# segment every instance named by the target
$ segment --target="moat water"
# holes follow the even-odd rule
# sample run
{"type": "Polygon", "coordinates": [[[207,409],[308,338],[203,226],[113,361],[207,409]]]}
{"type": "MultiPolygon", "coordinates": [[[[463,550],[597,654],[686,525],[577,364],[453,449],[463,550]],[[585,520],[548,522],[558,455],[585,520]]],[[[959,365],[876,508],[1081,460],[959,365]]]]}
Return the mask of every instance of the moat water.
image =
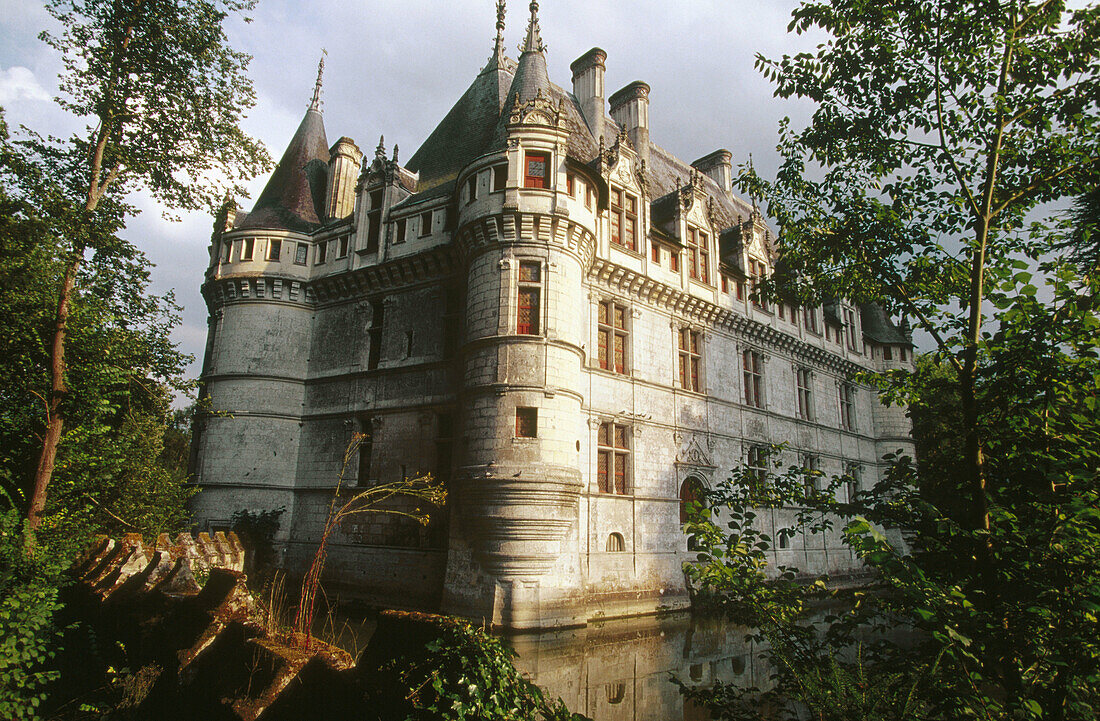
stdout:
{"type": "Polygon", "coordinates": [[[512,636],[506,638],[517,652],[516,666],[551,696],[560,697],[571,711],[585,715],[596,721],[621,721],[625,720],[700,721],[710,716],[684,699],[671,679],[675,677],[690,685],[708,686],[717,681],[765,687],[770,673],[755,644],[745,638],[750,630],[719,619],[680,614],[663,617],[607,621],[582,628],[512,636]]]}

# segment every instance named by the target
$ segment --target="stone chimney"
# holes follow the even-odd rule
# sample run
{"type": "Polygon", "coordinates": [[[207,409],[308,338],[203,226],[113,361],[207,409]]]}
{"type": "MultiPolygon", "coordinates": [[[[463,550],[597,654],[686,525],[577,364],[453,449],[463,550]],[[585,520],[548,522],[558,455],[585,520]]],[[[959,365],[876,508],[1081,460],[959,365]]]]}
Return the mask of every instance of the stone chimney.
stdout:
{"type": "Polygon", "coordinates": [[[719,149],[693,162],[691,165],[712,179],[728,194],[732,194],[732,153],[725,149],[719,149]]]}
{"type": "Polygon", "coordinates": [[[342,219],[352,214],[354,210],[356,186],[363,153],[349,137],[341,137],[330,150],[329,171],[329,181],[326,195],[325,210],[326,219],[342,219]]]}
{"type": "Polygon", "coordinates": [[[584,117],[593,135],[598,141],[603,131],[605,111],[605,63],[607,56],[606,52],[599,48],[592,48],[571,64],[573,92],[579,103],[584,117]]]}
{"type": "Polygon", "coordinates": [[[609,100],[611,117],[626,131],[631,142],[640,157],[648,162],[649,148],[649,100],[650,86],[642,81],[635,81],[613,94],[609,100]]]}

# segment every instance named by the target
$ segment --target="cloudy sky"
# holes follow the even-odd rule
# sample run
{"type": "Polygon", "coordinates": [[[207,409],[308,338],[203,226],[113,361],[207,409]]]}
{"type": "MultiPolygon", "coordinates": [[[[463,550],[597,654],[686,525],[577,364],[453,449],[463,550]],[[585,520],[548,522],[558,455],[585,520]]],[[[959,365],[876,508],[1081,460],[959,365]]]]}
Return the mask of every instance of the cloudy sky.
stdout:
{"type": "MultiPolygon", "coordinates": [[[[320,50],[327,49],[324,94],[325,125],[330,141],[346,134],[369,152],[384,133],[388,149],[399,143],[402,159],[408,159],[469,85],[489,57],[495,34],[495,0],[310,0],[261,0],[251,24],[233,23],[230,42],[254,56],[251,69],[259,101],[244,124],[246,131],[266,143],[275,159],[280,156],[310,102],[320,50]]],[[[778,120],[786,115],[800,122],[808,116],[808,107],[772,98],[772,88],[753,67],[756,53],[771,57],[812,48],[817,39],[786,33],[793,0],[541,0],[540,18],[552,82],[570,87],[569,63],[595,45],[607,51],[607,95],[634,80],[644,80],[652,86],[650,115],[653,140],[689,162],[722,146],[732,151],[735,164],[745,162],[751,151],[757,169],[768,175],[775,169],[778,120]]],[[[57,56],[36,37],[52,21],[36,0],[0,0],[0,102],[13,129],[22,123],[40,132],[67,135],[83,125],[53,104],[60,64],[57,56]]],[[[174,289],[185,314],[175,336],[183,350],[195,356],[192,372],[197,374],[205,339],[206,311],[198,290],[207,264],[211,219],[203,214],[185,215],[181,222],[166,222],[154,202],[136,198],[144,212],[131,222],[126,233],[157,264],[153,276],[156,291],[174,289]]],[[[516,58],[528,15],[528,2],[510,0],[506,38],[509,55],[516,58]]],[[[256,198],[266,179],[253,181],[251,197],[256,198]]]]}

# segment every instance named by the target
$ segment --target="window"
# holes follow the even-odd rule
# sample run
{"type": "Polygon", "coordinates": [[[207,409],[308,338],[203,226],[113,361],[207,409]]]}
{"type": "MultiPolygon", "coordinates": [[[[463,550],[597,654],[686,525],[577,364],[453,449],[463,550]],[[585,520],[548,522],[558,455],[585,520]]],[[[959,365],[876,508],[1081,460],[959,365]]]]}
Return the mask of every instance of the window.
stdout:
{"type": "Polygon", "coordinates": [[[517,333],[527,335],[538,335],[540,331],[541,265],[536,261],[521,261],[519,268],[518,308],[517,321],[517,333]]]}
{"type": "Polygon", "coordinates": [[[821,490],[819,486],[820,480],[822,475],[820,469],[820,460],[818,456],[811,454],[805,454],[802,459],[802,468],[805,474],[803,479],[804,495],[807,500],[811,499],[821,490]]]}
{"type": "Polygon", "coordinates": [[[899,346],[899,360],[903,362],[907,361],[907,350],[905,346],[899,346]]]}
{"type": "Polygon", "coordinates": [[[589,184],[585,183],[585,207],[590,210],[593,208],[594,200],[594,195],[595,195],[593,187],[589,184]]]}
{"type": "Polygon", "coordinates": [[[671,250],[670,253],[670,263],[669,267],[672,272],[678,273],[680,270],[680,259],[678,250],[671,250]]]}
{"type": "Polygon", "coordinates": [[[857,464],[849,464],[846,469],[846,473],[847,479],[846,483],[847,493],[847,500],[850,504],[856,500],[858,493],[862,491],[862,468],[857,464]]]}
{"type": "Polygon", "coordinates": [[[395,243],[402,243],[406,241],[407,219],[403,218],[396,221],[395,243]]]}
{"type": "Polygon", "coordinates": [[[778,303],[776,312],[779,319],[785,319],[785,312],[786,308],[784,303],[778,303]]]}
{"type": "Polygon", "coordinates": [[[883,360],[888,361],[892,361],[893,357],[892,346],[886,344],[883,348],[883,360]]]}
{"type": "Polygon", "coordinates": [[[767,468],[768,449],[760,444],[749,448],[747,456],[745,480],[749,483],[752,494],[757,498],[762,498],[766,490],[768,473],[767,468]]]}
{"type": "Polygon", "coordinates": [[[281,254],[281,240],[277,239],[270,239],[268,245],[267,260],[272,261],[279,261],[281,254]]]}
{"type": "Polygon", "coordinates": [[[302,265],[307,265],[308,246],[304,243],[299,243],[297,246],[295,256],[295,264],[302,265]]]}
{"type": "Polygon", "coordinates": [[[701,392],[700,371],[701,358],[700,341],[701,332],[687,328],[683,328],[678,331],[678,351],[680,388],[696,392],[701,392]]]}
{"type": "Polygon", "coordinates": [[[231,258],[232,250],[232,241],[223,241],[224,255],[223,262],[230,262],[231,258]]]}
{"type": "Polygon", "coordinates": [[[467,203],[472,203],[477,199],[478,181],[477,175],[475,174],[468,178],[467,183],[467,203]]]}
{"type": "Polygon", "coordinates": [[[605,689],[608,705],[617,705],[622,703],[626,694],[626,684],[623,682],[605,684],[605,689]]]}
{"type": "Polygon", "coordinates": [[[597,480],[599,492],[626,495],[629,482],[628,474],[629,446],[626,426],[607,422],[600,424],[597,443],[598,449],[597,480]]]}
{"type": "Polygon", "coordinates": [[[516,427],[515,436],[518,438],[537,438],[538,414],[538,409],[530,407],[517,407],[516,412],[516,427]]]}
{"type": "Polygon", "coordinates": [[[379,246],[383,197],[383,191],[381,189],[373,191],[369,195],[370,209],[367,215],[368,223],[368,233],[365,251],[368,253],[378,252],[379,246]]]}
{"type": "Polygon", "coordinates": [[[610,213],[611,231],[611,242],[631,250],[636,250],[637,222],[637,198],[619,188],[611,188],[611,209],[610,213]]]}
{"type": "Polygon", "coordinates": [[[549,187],[549,173],[550,159],[549,154],[543,153],[539,153],[527,152],[525,156],[525,170],[524,187],[529,188],[537,188],[544,189],[549,187]]]}
{"type": "Polygon", "coordinates": [[[786,550],[790,548],[790,540],[785,528],[777,532],[778,548],[780,550],[786,550]]]}
{"type": "Polygon", "coordinates": [[[798,417],[805,420],[813,420],[814,414],[813,410],[812,371],[806,368],[797,368],[795,373],[796,377],[796,385],[798,409],[798,417]]]}
{"type": "Polygon", "coordinates": [[[805,307],[803,310],[803,318],[804,326],[809,332],[818,333],[817,318],[816,309],[811,307],[805,307]]]}
{"type": "Polygon", "coordinates": [[[574,197],[575,193],[576,179],[574,175],[570,173],[571,174],[567,174],[566,181],[566,193],[570,198],[574,197]]]}
{"type": "Polygon", "coordinates": [[[420,229],[419,236],[424,237],[429,236],[432,232],[433,211],[426,211],[420,215],[420,229]]]}
{"type": "Polygon", "coordinates": [[[493,178],[493,191],[495,192],[504,190],[506,186],[507,182],[508,166],[505,164],[494,166],[492,170],[493,178]]]}
{"type": "Polygon", "coordinates": [[[707,233],[689,225],[687,235],[687,268],[690,277],[705,283],[709,283],[709,237],[707,233]]]}
{"type": "Polygon", "coordinates": [[[449,287],[444,292],[442,313],[443,339],[442,352],[444,358],[452,358],[457,350],[461,326],[461,319],[460,314],[462,310],[461,296],[457,288],[449,287]]]}
{"type": "Polygon", "coordinates": [[[840,420],[842,428],[847,431],[855,431],[855,416],[854,403],[855,389],[850,383],[841,383],[839,386],[839,404],[840,420]]]}
{"type": "Polygon", "coordinates": [[[752,279],[752,284],[753,288],[752,295],[752,302],[754,306],[762,310],[767,310],[767,304],[765,299],[760,295],[762,282],[766,276],[766,267],[764,263],[758,260],[749,258],[749,272],[752,279]]]}
{"type": "Polygon", "coordinates": [[[325,263],[327,258],[328,241],[322,241],[316,245],[315,260],[315,264],[319,265],[325,263]]]}
{"type": "Polygon", "coordinates": [[[689,520],[689,504],[699,502],[701,493],[700,494],[701,484],[698,478],[691,476],[684,481],[680,487],[679,500],[679,510],[680,524],[682,525],[689,520]]]}
{"type": "Polygon", "coordinates": [[[255,239],[251,238],[247,238],[243,240],[240,260],[245,260],[249,261],[253,260],[254,249],[255,243],[255,239]]]}
{"type": "Polygon", "coordinates": [[[847,336],[847,349],[854,351],[858,351],[856,329],[855,314],[852,309],[846,308],[843,311],[844,324],[846,328],[847,336]]]}
{"type": "Polygon", "coordinates": [[[720,288],[722,293],[728,293],[729,291],[728,278],[724,274],[720,276],[720,288]]]}
{"type": "Polygon", "coordinates": [[[377,369],[379,365],[382,342],[382,337],[384,318],[384,304],[382,300],[376,300],[371,302],[372,315],[370,327],[368,331],[368,359],[367,366],[368,370],[377,369]]]}
{"type": "Polygon", "coordinates": [[[338,253],[337,258],[343,258],[347,257],[349,251],[350,237],[349,235],[343,235],[338,242],[338,253]]]}
{"type": "Polygon", "coordinates": [[[435,474],[437,479],[443,482],[449,481],[451,476],[451,470],[453,459],[453,416],[449,413],[439,413],[437,417],[436,442],[436,469],[435,474]]]}
{"type": "Polygon", "coordinates": [[[655,243],[651,243],[651,258],[654,263],[660,264],[661,260],[661,254],[660,247],[655,243]]]}
{"type": "Polygon", "coordinates": [[[359,442],[358,449],[357,476],[357,486],[366,487],[372,485],[371,473],[372,469],[373,441],[373,419],[365,416],[358,419],[359,432],[362,436],[359,442]]]}
{"type": "Polygon", "coordinates": [[[743,370],[745,393],[745,403],[751,407],[764,408],[763,359],[761,353],[751,350],[744,350],[743,355],[743,370]]]}
{"type": "Polygon", "coordinates": [[[744,282],[739,280],[736,284],[736,296],[737,300],[742,301],[744,300],[745,289],[744,282]]]}
{"type": "Polygon", "coordinates": [[[607,552],[621,552],[625,551],[625,540],[621,533],[613,533],[608,536],[606,547],[607,552]]]}
{"type": "Polygon", "coordinates": [[[629,311],[626,307],[609,300],[599,302],[598,319],[598,347],[600,368],[618,373],[626,373],[625,363],[626,349],[628,334],[626,327],[626,318],[629,311]]]}

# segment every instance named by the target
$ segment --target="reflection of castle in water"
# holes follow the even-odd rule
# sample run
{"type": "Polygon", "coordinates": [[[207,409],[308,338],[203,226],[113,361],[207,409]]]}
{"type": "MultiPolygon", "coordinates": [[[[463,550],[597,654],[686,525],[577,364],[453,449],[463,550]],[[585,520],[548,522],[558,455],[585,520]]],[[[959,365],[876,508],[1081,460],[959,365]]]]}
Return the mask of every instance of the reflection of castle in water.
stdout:
{"type": "Polygon", "coordinates": [[[670,679],[671,674],[692,685],[709,685],[717,681],[766,687],[772,669],[760,657],[757,645],[745,638],[749,629],[720,620],[678,615],[663,618],[611,621],[582,628],[518,636],[508,639],[519,655],[515,665],[552,696],[560,696],[571,711],[584,714],[597,721],[619,721],[627,719],[652,719],[694,721],[708,718],[707,713],[686,702],[670,679]]]}

